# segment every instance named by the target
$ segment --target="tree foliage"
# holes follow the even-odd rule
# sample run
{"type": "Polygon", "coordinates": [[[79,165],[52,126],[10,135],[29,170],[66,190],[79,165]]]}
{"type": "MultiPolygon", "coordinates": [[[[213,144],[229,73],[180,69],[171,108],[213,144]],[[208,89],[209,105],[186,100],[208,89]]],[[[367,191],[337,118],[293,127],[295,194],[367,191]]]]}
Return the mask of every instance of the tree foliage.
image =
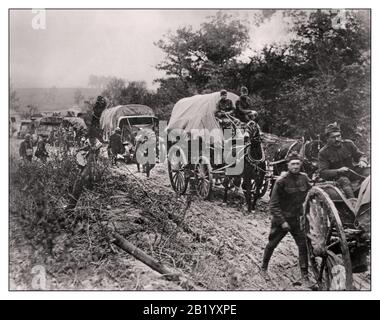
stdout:
{"type": "Polygon", "coordinates": [[[157,80],[160,86],[154,98],[156,105],[166,109],[183,97],[224,88],[237,93],[241,85],[248,86],[255,109],[259,111],[261,124],[264,130],[270,132],[291,137],[305,136],[309,138],[322,134],[327,123],[338,121],[345,137],[358,140],[368,147],[369,137],[370,99],[370,47],[369,12],[365,10],[288,10],[283,12],[284,16],[292,18],[293,24],[290,32],[295,35],[290,42],[282,45],[270,44],[265,47],[247,62],[242,62],[239,57],[249,43],[248,30],[243,23],[224,14],[219,13],[201,25],[200,30],[194,30],[190,27],[179,28],[175,33],[168,34],[155,44],[165,52],[165,60],[156,67],[166,72],[166,77],[157,80]]]}
{"type": "Polygon", "coordinates": [[[281,80],[280,86],[271,86],[275,89],[273,97],[264,94],[264,98],[271,98],[266,104],[270,104],[271,116],[274,120],[271,129],[275,133],[291,136],[303,135],[312,136],[323,132],[324,126],[328,123],[336,121],[340,123],[345,136],[354,139],[363,133],[358,132],[357,123],[361,118],[369,116],[370,78],[368,25],[364,23],[361,16],[352,11],[346,12],[344,24],[337,24],[335,20],[336,13],[317,10],[310,14],[308,18],[295,25],[297,36],[286,49],[288,54],[281,56],[282,52],[276,57],[282,61],[276,66],[267,59],[265,65],[270,76],[263,78],[268,82],[276,73],[281,80]],[[287,80],[286,76],[291,76],[287,80]]]}
{"type": "Polygon", "coordinates": [[[254,109],[259,111],[261,125],[264,131],[294,138],[302,136],[314,138],[323,133],[325,127],[328,123],[337,121],[341,126],[344,136],[359,141],[365,149],[369,149],[370,93],[370,47],[369,12],[365,10],[287,10],[282,13],[293,22],[290,32],[294,35],[290,42],[283,44],[269,44],[246,61],[240,59],[243,52],[254,39],[250,39],[247,27],[243,22],[221,12],[207,20],[196,30],[188,26],[182,27],[172,33],[167,34],[155,44],[164,52],[165,56],[157,68],[165,73],[164,77],[156,80],[159,86],[156,92],[150,91],[143,82],[128,82],[115,78],[109,79],[103,93],[113,105],[132,103],[139,103],[151,106],[161,119],[168,119],[173,105],[182,98],[197,94],[218,91],[223,88],[236,93],[242,85],[248,86],[254,109]]]}
{"type": "MultiPolygon", "coordinates": [[[[234,19],[230,16],[219,12],[216,16],[210,17],[208,21],[202,24],[199,30],[194,30],[190,27],[184,27],[177,30],[174,34],[170,33],[166,35],[165,39],[157,42],[156,45],[163,50],[166,56],[164,61],[156,67],[164,71],[168,77],[174,77],[186,82],[186,86],[201,93],[204,89],[214,89],[218,90],[222,86],[227,86],[234,81],[230,80],[231,73],[236,67],[236,59],[242,52],[246,48],[249,37],[247,27],[238,20],[234,19]]],[[[166,84],[165,79],[157,80],[164,85],[166,84]]]]}
{"type": "Polygon", "coordinates": [[[10,88],[9,97],[10,109],[14,110],[15,111],[19,111],[20,106],[19,97],[16,90],[11,85],[10,88]]]}

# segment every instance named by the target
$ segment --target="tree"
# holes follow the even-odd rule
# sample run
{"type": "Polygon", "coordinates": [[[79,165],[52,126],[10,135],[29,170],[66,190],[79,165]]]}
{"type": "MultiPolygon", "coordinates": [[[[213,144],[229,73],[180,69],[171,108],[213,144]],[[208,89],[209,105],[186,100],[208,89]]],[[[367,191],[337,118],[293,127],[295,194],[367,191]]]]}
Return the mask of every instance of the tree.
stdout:
{"type": "Polygon", "coordinates": [[[29,119],[34,116],[34,115],[39,113],[39,109],[38,106],[31,104],[26,106],[25,106],[22,111],[22,117],[26,119],[29,119]]]}
{"type": "Polygon", "coordinates": [[[360,58],[363,52],[369,50],[369,24],[359,11],[349,10],[345,11],[339,10],[318,10],[311,12],[308,19],[302,19],[296,22],[293,31],[297,34],[297,38],[292,41],[290,48],[291,54],[295,62],[304,67],[302,71],[305,78],[311,74],[327,75],[334,75],[339,72],[345,66],[357,62],[360,58]],[[337,23],[336,16],[344,17],[344,23],[337,23]]]}
{"type": "Polygon", "coordinates": [[[20,100],[16,90],[11,85],[10,88],[9,98],[10,104],[10,109],[14,110],[15,111],[19,111],[20,107],[20,100]]]}
{"type": "Polygon", "coordinates": [[[74,101],[76,105],[80,105],[85,98],[80,89],[77,89],[74,93],[74,101]]]}
{"type": "Polygon", "coordinates": [[[147,89],[146,83],[142,81],[131,81],[133,82],[129,82],[127,87],[122,90],[122,103],[125,104],[150,104],[150,93],[147,89]]]}
{"type": "MultiPolygon", "coordinates": [[[[228,82],[236,88],[236,81],[231,81],[231,74],[230,69],[235,67],[235,63],[236,59],[247,45],[248,41],[248,28],[238,20],[233,20],[231,16],[218,12],[216,16],[211,17],[209,21],[202,24],[199,30],[194,30],[190,27],[179,28],[174,35],[170,33],[166,35],[165,40],[161,40],[154,44],[164,51],[166,55],[165,60],[156,68],[164,71],[168,77],[176,78],[186,83],[185,86],[194,87],[200,92],[209,87],[214,88],[218,88],[225,87],[226,77],[228,75],[228,82]]],[[[159,83],[164,79],[158,79],[159,83]]]]}
{"type": "Polygon", "coordinates": [[[275,55],[274,60],[266,58],[260,61],[252,61],[251,70],[259,71],[255,77],[261,77],[260,82],[253,78],[253,84],[260,88],[260,92],[265,99],[265,104],[272,120],[271,127],[272,132],[282,135],[293,136],[307,135],[315,136],[323,131],[326,124],[336,121],[341,125],[343,133],[346,137],[354,139],[359,134],[357,123],[369,116],[370,81],[368,27],[362,17],[353,11],[346,12],[344,25],[336,26],[334,20],[339,12],[334,12],[317,10],[308,15],[306,19],[304,15],[295,25],[295,31],[298,36],[286,48],[282,57],[275,55]],[[273,90],[272,94],[267,93],[265,87],[273,90]],[[276,77],[282,81],[276,83],[276,77]]]}
{"type": "Polygon", "coordinates": [[[109,76],[104,76],[90,75],[89,78],[88,82],[88,86],[91,88],[101,89],[105,89],[110,81],[114,78],[109,76]]]}
{"type": "Polygon", "coordinates": [[[119,78],[113,77],[109,82],[106,87],[103,91],[101,95],[105,97],[110,101],[110,105],[118,105],[123,103],[123,91],[125,88],[125,80],[119,78]]]}

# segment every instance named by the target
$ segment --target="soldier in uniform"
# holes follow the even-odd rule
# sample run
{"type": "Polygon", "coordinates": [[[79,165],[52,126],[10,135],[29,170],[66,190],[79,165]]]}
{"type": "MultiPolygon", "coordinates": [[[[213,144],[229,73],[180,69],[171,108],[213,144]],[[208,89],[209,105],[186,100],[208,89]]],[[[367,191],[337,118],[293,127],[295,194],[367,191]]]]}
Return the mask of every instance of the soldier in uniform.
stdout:
{"type": "Polygon", "coordinates": [[[36,149],[35,156],[39,159],[44,163],[46,162],[49,155],[46,149],[47,137],[48,139],[47,135],[41,134],[39,139],[37,143],[37,147],[36,149]]]}
{"type": "Polygon", "coordinates": [[[236,107],[235,116],[242,122],[246,122],[247,120],[247,116],[250,112],[252,109],[252,102],[250,98],[248,96],[248,90],[244,85],[241,89],[241,94],[239,98],[235,103],[236,107]]]}
{"type": "Polygon", "coordinates": [[[68,147],[69,151],[73,146],[74,148],[75,136],[75,132],[73,127],[71,125],[68,129],[68,131],[66,137],[66,143],[68,147]]]}
{"type": "Polygon", "coordinates": [[[288,171],[282,173],[280,177],[276,180],[270,201],[269,209],[272,216],[271,227],[269,237],[269,241],[264,251],[262,266],[262,272],[267,279],[268,276],[267,271],[269,262],[274,250],[289,231],[298,246],[299,254],[299,262],[302,279],[308,283],[308,262],[306,242],[305,237],[300,226],[300,217],[302,214],[303,203],[307,193],[311,186],[309,179],[305,173],[300,172],[302,164],[302,160],[297,152],[292,152],[287,156],[288,171]]]}
{"type": "Polygon", "coordinates": [[[19,154],[21,158],[25,161],[27,161],[31,162],[33,158],[33,144],[31,136],[31,134],[27,133],[25,136],[25,140],[22,142],[21,143],[19,149],[19,154]]]}
{"type": "Polygon", "coordinates": [[[109,138],[108,153],[111,159],[111,163],[116,166],[116,161],[118,153],[119,154],[124,154],[125,150],[125,148],[122,142],[121,131],[122,130],[118,127],[117,127],[114,132],[109,138]]]}
{"type": "Polygon", "coordinates": [[[220,95],[220,99],[217,105],[215,115],[219,123],[223,129],[228,127],[231,122],[231,121],[228,116],[229,115],[233,116],[235,109],[233,103],[230,99],[227,98],[227,91],[225,90],[221,90],[220,95]]]}
{"type": "Polygon", "coordinates": [[[319,151],[318,158],[318,165],[320,177],[326,180],[335,180],[339,186],[344,192],[348,199],[354,199],[354,191],[351,183],[359,178],[352,171],[358,170],[354,166],[354,162],[358,163],[359,170],[366,167],[368,166],[367,160],[365,156],[351,140],[343,140],[339,126],[335,123],[327,125],[325,131],[327,138],[327,144],[319,151]]]}
{"type": "Polygon", "coordinates": [[[258,123],[258,114],[256,111],[252,110],[251,110],[246,113],[245,118],[247,123],[246,128],[249,135],[251,136],[250,127],[253,125],[258,128],[258,131],[261,136],[262,132],[261,129],[258,123]]]}

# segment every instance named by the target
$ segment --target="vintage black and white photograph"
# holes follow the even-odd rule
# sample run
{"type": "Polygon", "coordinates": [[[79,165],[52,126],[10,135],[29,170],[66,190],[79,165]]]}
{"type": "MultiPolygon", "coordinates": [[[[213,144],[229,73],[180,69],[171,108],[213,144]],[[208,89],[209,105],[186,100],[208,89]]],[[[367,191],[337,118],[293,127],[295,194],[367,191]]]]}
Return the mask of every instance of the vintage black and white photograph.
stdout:
{"type": "Polygon", "coordinates": [[[357,9],[37,9],[9,9],[9,291],[83,291],[371,291],[371,9],[357,9]]]}

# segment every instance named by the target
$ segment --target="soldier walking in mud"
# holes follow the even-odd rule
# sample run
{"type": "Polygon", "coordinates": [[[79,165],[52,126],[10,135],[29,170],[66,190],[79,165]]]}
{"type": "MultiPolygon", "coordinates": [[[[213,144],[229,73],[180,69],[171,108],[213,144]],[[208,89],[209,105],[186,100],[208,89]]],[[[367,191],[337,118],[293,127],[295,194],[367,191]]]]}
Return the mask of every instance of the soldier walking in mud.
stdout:
{"type": "Polygon", "coordinates": [[[308,284],[308,260],[306,243],[305,238],[300,226],[300,217],[302,214],[303,203],[307,193],[311,186],[307,175],[301,172],[302,160],[297,152],[292,152],[287,156],[288,171],[283,173],[276,181],[274,187],[270,201],[269,208],[272,218],[271,227],[269,237],[269,241],[264,251],[262,267],[262,272],[265,278],[269,278],[267,272],[269,261],[275,249],[289,231],[292,235],[298,247],[299,253],[299,263],[301,271],[302,280],[308,284]]]}

